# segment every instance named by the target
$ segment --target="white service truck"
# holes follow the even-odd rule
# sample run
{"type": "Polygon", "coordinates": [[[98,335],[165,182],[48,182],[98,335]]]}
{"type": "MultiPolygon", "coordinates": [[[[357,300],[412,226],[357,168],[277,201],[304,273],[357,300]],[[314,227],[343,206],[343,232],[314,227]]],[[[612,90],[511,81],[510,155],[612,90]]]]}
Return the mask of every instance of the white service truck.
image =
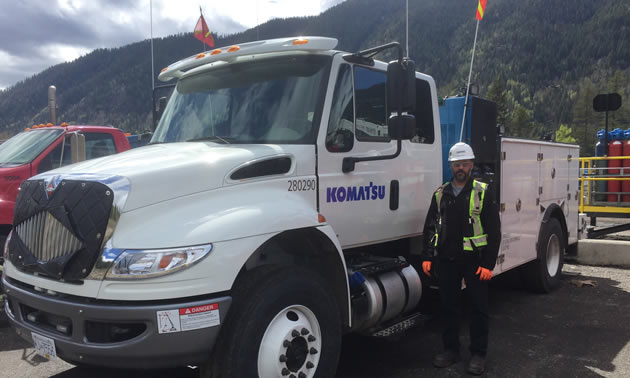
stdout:
{"type": "MultiPolygon", "coordinates": [[[[403,332],[417,321],[424,280],[418,272],[422,228],[433,191],[444,181],[442,155],[456,140],[447,143],[449,123],[441,125],[435,82],[430,76],[415,72],[414,63],[402,58],[402,50],[394,43],[352,54],[335,50],[337,39],[311,37],[267,40],[222,48],[190,57],[163,69],[158,78],[178,82],[165,108],[150,145],[108,157],[68,166],[32,177],[21,185],[11,234],[4,249],[5,265],[2,281],[6,294],[4,308],[13,327],[43,355],[56,356],[75,364],[127,368],[157,368],[198,364],[203,377],[334,377],[343,334],[351,332],[382,336],[403,332]],[[398,59],[388,64],[371,58],[389,47],[398,48],[398,59]]],[[[559,282],[565,247],[578,241],[578,147],[503,138],[497,133],[496,121],[473,101],[469,109],[471,126],[466,137],[478,153],[476,176],[495,185],[503,228],[502,246],[494,274],[524,265],[537,289],[548,292],[559,282]]]]}

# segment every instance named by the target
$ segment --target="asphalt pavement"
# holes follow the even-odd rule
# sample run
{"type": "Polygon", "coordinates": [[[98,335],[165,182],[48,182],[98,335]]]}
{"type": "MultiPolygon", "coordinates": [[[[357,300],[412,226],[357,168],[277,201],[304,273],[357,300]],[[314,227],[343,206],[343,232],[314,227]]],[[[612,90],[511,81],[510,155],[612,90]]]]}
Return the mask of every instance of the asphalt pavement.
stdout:
{"type": "MultiPolygon", "coordinates": [[[[497,277],[490,290],[490,341],[486,377],[630,377],[630,270],[566,264],[561,288],[548,295],[534,294],[523,288],[516,273],[497,277]]],[[[437,317],[396,340],[385,341],[351,335],[344,338],[341,357],[336,378],[390,377],[395,378],[428,377],[457,377],[466,375],[468,352],[462,348],[463,360],[454,366],[441,370],[431,367],[432,355],[440,349],[441,320],[437,317]]],[[[111,377],[121,378],[168,377],[197,378],[197,369],[189,368],[149,371],[90,369],[75,367],[58,360],[48,361],[40,356],[9,327],[4,313],[0,311],[0,377],[31,378],[44,377],[71,378],[88,377],[92,378],[111,377]]],[[[468,345],[467,324],[463,325],[461,335],[463,345],[468,345]]]]}

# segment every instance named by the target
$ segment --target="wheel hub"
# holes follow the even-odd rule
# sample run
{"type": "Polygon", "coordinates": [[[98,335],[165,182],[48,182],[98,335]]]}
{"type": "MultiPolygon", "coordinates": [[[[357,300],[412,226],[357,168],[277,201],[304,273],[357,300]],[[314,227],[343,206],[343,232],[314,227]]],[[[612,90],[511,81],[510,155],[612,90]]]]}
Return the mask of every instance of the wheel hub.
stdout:
{"type": "Polygon", "coordinates": [[[560,260],[561,247],[560,246],[560,240],[556,234],[552,234],[548,240],[547,249],[547,269],[550,277],[554,277],[558,272],[560,260]]]}
{"type": "Polygon", "coordinates": [[[260,378],[284,377],[293,378],[311,378],[315,376],[315,372],[319,361],[321,348],[321,331],[317,319],[311,310],[301,305],[295,305],[286,308],[278,313],[269,324],[261,341],[258,357],[258,371],[260,378]]]}
{"type": "Polygon", "coordinates": [[[288,369],[292,372],[297,372],[304,364],[307,358],[308,354],[308,344],[306,340],[302,337],[297,337],[292,340],[287,348],[285,355],[287,359],[286,364],[288,369]]]}

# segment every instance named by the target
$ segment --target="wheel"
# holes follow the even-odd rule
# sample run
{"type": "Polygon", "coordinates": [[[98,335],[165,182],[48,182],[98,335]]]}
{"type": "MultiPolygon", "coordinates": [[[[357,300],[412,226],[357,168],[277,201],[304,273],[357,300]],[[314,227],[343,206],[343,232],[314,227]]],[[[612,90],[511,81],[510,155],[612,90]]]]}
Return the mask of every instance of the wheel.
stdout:
{"type": "Polygon", "coordinates": [[[230,377],[240,378],[251,377],[269,378],[282,377],[294,378],[331,377],[335,375],[341,344],[341,325],[338,307],[331,295],[332,291],[320,277],[312,272],[296,267],[260,268],[243,278],[233,293],[233,302],[209,362],[200,368],[201,377],[225,378],[230,377]]]}
{"type": "Polygon", "coordinates": [[[560,279],[564,258],[565,245],[563,232],[560,224],[558,220],[554,218],[550,218],[547,223],[543,225],[538,242],[538,259],[530,263],[526,266],[525,275],[530,287],[536,292],[547,293],[558,287],[560,283],[560,279]]]}

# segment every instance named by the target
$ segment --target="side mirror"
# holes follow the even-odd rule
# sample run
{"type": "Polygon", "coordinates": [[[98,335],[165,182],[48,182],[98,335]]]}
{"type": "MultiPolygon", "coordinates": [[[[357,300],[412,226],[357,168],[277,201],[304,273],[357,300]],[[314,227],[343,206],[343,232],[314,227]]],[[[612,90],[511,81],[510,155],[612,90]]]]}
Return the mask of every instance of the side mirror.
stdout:
{"type": "Polygon", "coordinates": [[[415,63],[411,60],[403,60],[402,62],[398,61],[393,61],[388,64],[387,71],[387,99],[388,111],[391,113],[397,112],[399,115],[404,112],[415,113],[416,98],[415,77],[415,63]]]}
{"type": "Polygon", "coordinates": [[[415,136],[416,132],[416,120],[414,115],[404,114],[402,115],[393,115],[389,117],[388,124],[388,135],[391,139],[398,140],[407,140],[411,139],[415,136]]]}
{"type": "Polygon", "coordinates": [[[160,97],[157,103],[154,102],[153,117],[153,130],[155,130],[165,108],[167,100],[167,97],[160,97]]]}
{"type": "Polygon", "coordinates": [[[72,163],[75,163],[86,160],[85,135],[75,132],[70,135],[71,145],[71,159],[72,163]]]}

